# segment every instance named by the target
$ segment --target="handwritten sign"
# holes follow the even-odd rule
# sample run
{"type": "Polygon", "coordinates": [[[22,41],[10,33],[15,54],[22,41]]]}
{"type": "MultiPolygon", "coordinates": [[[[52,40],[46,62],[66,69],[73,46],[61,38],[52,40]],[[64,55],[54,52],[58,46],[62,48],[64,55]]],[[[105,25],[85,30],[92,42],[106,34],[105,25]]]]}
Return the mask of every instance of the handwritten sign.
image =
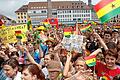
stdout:
{"type": "Polygon", "coordinates": [[[70,38],[64,37],[62,41],[62,43],[63,47],[69,51],[74,51],[80,53],[81,53],[82,49],[81,49],[83,42],[83,36],[79,35],[71,35],[71,37],[70,38]]]}
{"type": "Polygon", "coordinates": [[[0,38],[2,39],[3,43],[13,43],[17,42],[16,36],[15,35],[15,31],[21,30],[22,32],[22,40],[21,41],[23,42],[27,40],[26,34],[27,30],[27,25],[25,24],[21,24],[23,25],[11,26],[10,26],[0,30],[0,38]]]}

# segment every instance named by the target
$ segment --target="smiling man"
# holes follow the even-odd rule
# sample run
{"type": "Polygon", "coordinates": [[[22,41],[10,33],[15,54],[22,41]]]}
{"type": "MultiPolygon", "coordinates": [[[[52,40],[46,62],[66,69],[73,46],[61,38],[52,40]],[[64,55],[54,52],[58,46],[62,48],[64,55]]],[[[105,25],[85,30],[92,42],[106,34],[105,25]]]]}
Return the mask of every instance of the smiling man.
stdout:
{"type": "Polygon", "coordinates": [[[114,77],[119,74],[120,74],[120,69],[115,63],[117,59],[118,55],[119,54],[115,53],[115,51],[113,51],[109,50],[105,52],[105,64],[97,61],[95,69],[96,69],[97,75],[98,77],[103,78],[105,77],[109,79],[110,80],[114,79],[112,78],[114,77]]]}

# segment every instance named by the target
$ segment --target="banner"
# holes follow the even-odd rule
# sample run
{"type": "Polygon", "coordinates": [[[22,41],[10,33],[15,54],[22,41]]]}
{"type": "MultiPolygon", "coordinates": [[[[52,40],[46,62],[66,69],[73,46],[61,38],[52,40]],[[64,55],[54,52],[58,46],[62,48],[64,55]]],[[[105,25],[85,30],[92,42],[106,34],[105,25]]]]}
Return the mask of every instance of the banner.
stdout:
{"type": "Polygon", "coordinates": [[[83,36],[81,35],[71,35],[71,37],[70,38],[66,37],[63,37],[62,44],[63,47],[69,51],[74,51],[80,53],[82,52],[82,47],[81,49],[83,42],[83,36]]]}
{"type": "Polygon", "coordinates": [[[21,31],[22,33],[22,37],[21,41],[23,42],[27,41],[26,33],[28,29],[27,30],[27,25],[25,24],[21,24],[23,25],[10,26],[0,30],[0,38],[2,39],[3,43],[13,43],[17,42],[16,35],[15,36],[15,31],[21,31]]]}

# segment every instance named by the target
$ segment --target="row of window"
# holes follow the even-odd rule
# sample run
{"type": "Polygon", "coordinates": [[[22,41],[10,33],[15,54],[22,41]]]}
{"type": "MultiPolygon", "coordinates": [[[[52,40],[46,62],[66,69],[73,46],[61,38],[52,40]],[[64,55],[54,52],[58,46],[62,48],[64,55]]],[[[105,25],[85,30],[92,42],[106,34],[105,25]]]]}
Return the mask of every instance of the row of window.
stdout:
{"type": "MultiPolygon", "coordinates": [[[[90,17],[90,14],[76,14],[78,15],[73,15],[74,18],[75,17],[90,17]]],[[[72,16],[72,15],[58,15],[58,18],[61,18],[68,17],[68,18],[72,16]]]]}
{"type": "Polygon", "coordinates": [[[17,13],[17,15],[26,15],[28,13],[17,13]]]}
{"type": "Polygon", "coordinates": [[[80,21],[81,22],[85,20],[90,20],[90,18],[73,18],[73,20],[69,19],[58,19],[60,22],[65,21],[80,21]]]}
{"type": "Polygon", "coordinates": [[[31,16],[31,18],[47,18],[47,16],[31,16]]]}
{"type": "Polygon", "coordinates": [[[90,14],[79,14],[77,15],[73,15],[73,17],[90,17],[90,14]]]}
{"type": "Polygon", "coordinates": [[[26,20],[20,20],[22,21],[18,20],[18,23],[26,23],[28,21],[26,20]]]}
{"type": "Polygon", "coordinates": [[[28,17],[24,16],[18,16],[18,19],[22,18],[20,19],[26,19],[28,17]]]}
{"type": "Polygon", "coordinates": [[[70,17],[72,16],[70,15],[58,15],[58,18],[70,17]]]}
{"type": "Polygon", "coordinates": [[[79,21],[90,20],[90,18],[74,18],[73,21],[79,21]]]}
{"type": "Polygon", "coordinates": [[[59,11],[57,12],[59,13],[90,13],[90,10],[61,10],[59,11]]]}
{"type": "Polygon", "coordinates": [[[33,13],[47,13],[47,11],[45,10],[41,11],[33,11],[33,13]]]}
{"type": "Polygon", "coordinates": [[[90,10],[73,10],[73,13],[90,13],[90,10]]]}
{"type": "Polygon", "coordinates": [[[31,7],[31,9],[39,9],[43,8],[43,9],[48,7],[44,6],[40,6],[42,7],[31,7]]]}

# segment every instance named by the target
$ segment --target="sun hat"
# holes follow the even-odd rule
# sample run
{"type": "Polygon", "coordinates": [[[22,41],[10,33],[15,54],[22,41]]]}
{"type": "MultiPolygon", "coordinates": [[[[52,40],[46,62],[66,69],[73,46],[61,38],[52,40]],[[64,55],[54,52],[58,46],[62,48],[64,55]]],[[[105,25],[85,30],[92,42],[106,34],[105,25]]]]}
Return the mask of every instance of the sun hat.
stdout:
{"type": "Polygon", "coordinates": [[[52,61],[49,62],[47,67],[48,71],[56,71],[60,72],[61,71],[61,67],[60,62],[52,60],[52,61]]]}

